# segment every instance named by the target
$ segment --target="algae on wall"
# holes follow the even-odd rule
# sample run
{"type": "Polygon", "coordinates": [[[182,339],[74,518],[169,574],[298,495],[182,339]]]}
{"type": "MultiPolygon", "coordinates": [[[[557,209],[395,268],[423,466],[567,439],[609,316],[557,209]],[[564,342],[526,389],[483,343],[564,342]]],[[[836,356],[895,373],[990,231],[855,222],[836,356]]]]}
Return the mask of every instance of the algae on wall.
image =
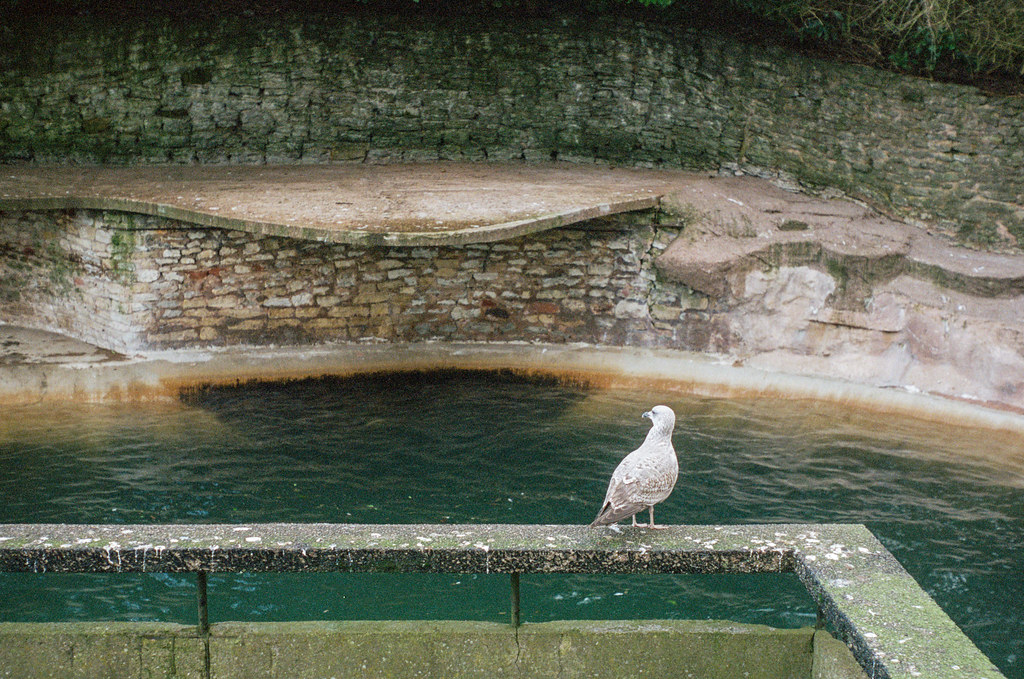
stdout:
{"type": "MultiPolygon", "coordinates": [[[[290,679],[331,676],[390,677],[400,676],[493,677],[543,676],[628,678],[687,674],[712,679],[742,676],[752,679],[862,679],[865,675],[844,645],[811,628],[785,630],[730,622],[668,620],[664,621],[568,621],[525,624],[517,628],[501,623],[458,621],[364,621],[214,624],[205,638],[192,626],[161,623],[0,623],[0,667],[45,668],[46,676],[80,676],[83,672],[97,679],[154,676],[280,677],[290,679]]],[[[42,676],[29,668],[24,676],[42,676]]]]}
{"type": "Polygon", "coordinates": [[[53,222],[18,221],[17,226],[9,229],[0,229],[0,303],[13,304],[31,304],[34,298],[72,299],[81,296],[74,279],[84,271],[80,256],[67,243],[68,224],[72,217],[67,213],[63,213],[53,222]]]}

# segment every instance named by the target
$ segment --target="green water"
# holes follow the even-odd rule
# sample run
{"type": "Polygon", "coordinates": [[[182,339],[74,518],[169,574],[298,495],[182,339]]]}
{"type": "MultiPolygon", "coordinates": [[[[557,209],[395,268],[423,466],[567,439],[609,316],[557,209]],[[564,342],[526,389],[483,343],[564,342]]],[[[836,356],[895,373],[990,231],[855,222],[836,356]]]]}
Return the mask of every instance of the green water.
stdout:
{"type": "MultiPolygon", "coordinates": [[[[655,403],[669,404],[678,414],[675,442],[682,468],[675,493],[655,511],[661,523],[864,522],[1009,678],[1024,679],[1024,438],[960,428],[910,422],[817,403],[702,399],[659,392],[599,391],[476,373],[441,373],[256,386],[201,392],[175,407],[9,407],[0,416],[0,522],[162,523],[166,522],[589,523],[599,507],[611,469],[644,438],[649,423],[639,415],[655,403]]],[[[507,619],[509,581],[503,576],[319,574],[213,576],[210,580],[212,621],[380,618],[507,619]]],[[[522,577],[523,616],[528,621],[581,618],[723,618],[788,627],[813,624],[815,616],[809,597],[792,576],[603,576],[537,575],[522,577]]],[[[0,621],[155,620],[194,623],[194,577],[171,575],[114,575],[0,574],[0,621]]]]}

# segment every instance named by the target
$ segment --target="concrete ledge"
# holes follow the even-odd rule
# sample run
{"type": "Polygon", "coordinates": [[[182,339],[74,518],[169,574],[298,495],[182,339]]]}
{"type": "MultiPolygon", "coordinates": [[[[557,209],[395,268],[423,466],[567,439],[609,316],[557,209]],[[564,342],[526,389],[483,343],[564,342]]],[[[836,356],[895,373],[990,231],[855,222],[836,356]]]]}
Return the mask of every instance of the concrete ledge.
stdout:
{"type": "Polygon", "coordinates": [[[298,679],[321,677],[576,677],[620,679],[655,676],[697,676],[709,679],[810,679],[817,667],[816,679],[859,679],[865,676],[845,648],[826,633],[807,628],[788,630],[727,622],[662,620],[658,621],[567,621],[524,625],[516,629],[498,623],[453,621],[360,621],[272,623],[222,623],[212,626],[208,637],[197,635],[195,629],[179,625],[151,623],[0,623],[0,674],[17,679],[80,677],[130,679],[141,677],[244,679],[255,677],[298,679]]]}
{"type": "MultiPolygon", "coordinates": [[[[739,526],[671,526],[659,531],[615,526],[599,529],[566,525],[369,525],[343,524],[165,525],[52,525],[0,524],[0,572],[416,572],[519,573],[728,573],[795,572],[866,673],[873,679],[919,676],[964,679],[996,679],[1002,675],[863,525],[779,524],[739,526]]],[[[205,600],[205,589],[200,586],[200,601],[205,600]]]]}
{"type": "Polygon", "coordinates": [[[81,167],[11,166],[0,175],[0,210],[108,210],[163,217],[195,225],[301,239],[372,246],[459,245],[503,240],[620,213],[658,208],[661,195],[696,182],[696,175],[677,171],[639,170],[559,163],[535,165],[517,164],[424,163],[420,164],[293,166],[81,167]]]}

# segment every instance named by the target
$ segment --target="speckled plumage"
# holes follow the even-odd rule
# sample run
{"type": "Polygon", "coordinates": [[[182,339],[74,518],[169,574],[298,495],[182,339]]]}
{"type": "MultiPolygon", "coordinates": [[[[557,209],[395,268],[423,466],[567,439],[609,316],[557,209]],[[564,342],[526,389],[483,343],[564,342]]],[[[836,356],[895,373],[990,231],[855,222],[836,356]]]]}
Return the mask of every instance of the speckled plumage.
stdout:
{"type": "Polygon", "coordinates": [[[641,446],[625,457],[613,472],[602,507],[591,527],[612,524],[629,517],[633,517],[633,525],[637,525],[635,515],[646,508],[650,513],[650,522],[647,527],[656,528],[653,515],[653,506],[667,498],[674,488],[678,475],[678,459],[672,443],[675,415],[671,408],[660,404],[642,415],[652,420],[652,426],[641,446]]]}

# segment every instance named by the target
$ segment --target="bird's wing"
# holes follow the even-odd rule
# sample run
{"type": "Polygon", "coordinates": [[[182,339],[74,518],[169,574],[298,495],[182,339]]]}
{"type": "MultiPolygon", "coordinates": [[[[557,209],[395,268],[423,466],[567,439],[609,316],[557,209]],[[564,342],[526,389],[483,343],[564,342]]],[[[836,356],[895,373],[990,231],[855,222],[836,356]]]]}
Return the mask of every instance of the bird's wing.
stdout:
{"type": "Polygon", "coordinates": [[[658,484],[663,479],[665,471],[659,463],[658,458],[653,455],[652,451],[641,448],[624,458],[613,474],[613,481],[619,478],[622,486],[631,490],[645,490],[654,484],[658,484]]]}
{"type": "Polygon", "coordinates": [[[612,476],[605,499],[605,503],[612,501],[615,505],[629,502],[649,505],[661,501],[676,481],[677,472],[668,464],[675,460],[674,454],[668,458],[656,455],[642,447],[622,460],[612,476]]]}
{"type": "Polygon", "coordinates": [[[634,503],[638,495],[642,494],[644,489],[656,479],[656,472],[652,466],[644,463],[643,458],[636,455],[639,451],[634,451],[620,462],[612,474],[603,504],[619,507],[634,503]]]}

